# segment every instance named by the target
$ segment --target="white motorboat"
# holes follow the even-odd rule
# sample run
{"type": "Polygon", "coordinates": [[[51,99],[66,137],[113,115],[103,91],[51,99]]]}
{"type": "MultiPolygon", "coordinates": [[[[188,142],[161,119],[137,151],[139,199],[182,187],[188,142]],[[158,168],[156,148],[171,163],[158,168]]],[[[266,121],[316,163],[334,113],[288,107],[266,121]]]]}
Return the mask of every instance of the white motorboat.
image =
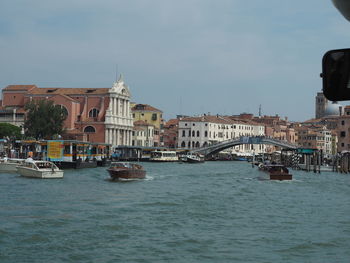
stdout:
{"type": "Polygon", "coordinates": [[[16,167],[21,164],[26,160],[24,159],[7,158],[5,157],[0,159],[0,173],[15,172],[17,172],[17,168],[16,167]]]}
{"type": "Polygon", "coordinates": [[[60,170],[54,163],[47,161],[25,161],[24,163],[18,166],[17,167],[17,172],[21,175],[26,177],[39,178],[63,178],[63,170],[60,170]]]}
{"type": "Polygon", "coordinates": [[[201,163],[205,162],[205,159],[203,155],[195,154],[188,154],[181,156],[180,160],[183,162],[190,163],[201,163]]]}

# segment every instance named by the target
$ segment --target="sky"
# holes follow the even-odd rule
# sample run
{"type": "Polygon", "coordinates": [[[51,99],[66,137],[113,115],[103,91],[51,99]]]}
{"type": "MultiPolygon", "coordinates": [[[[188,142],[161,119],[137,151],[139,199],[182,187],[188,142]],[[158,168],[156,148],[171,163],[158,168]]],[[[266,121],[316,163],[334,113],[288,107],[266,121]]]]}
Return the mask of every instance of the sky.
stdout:
{"type": "Polygon", "coordinates": [[[174,118],[177,114],[190,115],[199,115],[204,113],[230,115],[246,112],[258,115],[260,104],[263,115],[279,115],[294,121],[302,121],[315,117],[315,96],[322,88],[322,81],[320,77],[322,57],[327,50],[350,47],[350,25],[333,6],[331,0],[297,0],[291,1],[271,0],[267,1],[259,0],[112,0],[2,0],[0,6],[0,88],[15,84],[34,84],[40,87],[107,88],[112,86],[117,74],[122,74],[131,92],[133,102],[151,105],[163,111],[166,119],[174,118]]]}

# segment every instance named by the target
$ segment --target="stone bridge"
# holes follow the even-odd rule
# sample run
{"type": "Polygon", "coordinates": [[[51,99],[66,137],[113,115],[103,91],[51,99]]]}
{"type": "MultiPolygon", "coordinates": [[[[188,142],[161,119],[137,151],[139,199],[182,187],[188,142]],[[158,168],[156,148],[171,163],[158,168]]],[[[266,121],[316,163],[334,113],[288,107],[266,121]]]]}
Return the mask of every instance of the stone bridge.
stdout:
{"type": "Polygon", "coordinates": [[[298,147],[297,145],[289,143],[288,142],[276,139],[268,138],[263,136],[253,137],[241,136],[243,137],[236,138],[229,140],[224,141],[208,146],[191,150],[190,152],[193,153],[197,153],[202,154],[206,156],[217,153],[225,149],[240,145],[247,144],[266,144],[273,145],[286,149],[297,149],[298,147]]]}

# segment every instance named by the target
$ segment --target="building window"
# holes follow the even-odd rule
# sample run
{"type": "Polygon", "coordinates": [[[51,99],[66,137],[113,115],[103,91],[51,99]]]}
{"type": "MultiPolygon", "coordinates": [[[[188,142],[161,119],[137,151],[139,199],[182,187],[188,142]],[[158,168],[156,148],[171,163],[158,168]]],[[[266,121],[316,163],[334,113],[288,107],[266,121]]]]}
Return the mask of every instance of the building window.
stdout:
{"type": "Polygon", "coordinates": [[[200,133],[201,132],[197,131],[197,137],[200,137],[200,133]]]}
{"type": "Polygon", "coordinates": [[[189,129],[188,134],[188,136],[191,137],[191,131],[189,129]]]}
{"type": "Polygon", "coordinates": [[[88,126],[84,128],[84,133],[95,133],[95,128],[92,126],[88,126]]]}
{"type": "Polygon", "coordinates": [[[192,131],[192,137],[195,137],[195,131],[192,131]]]}
{"type": "Polygon", "coordinates": [[[345,125],[345,121],[343,119],[341,122],[341,125],[345,125]]]}
{"type": "Polygon", "coordinates": [[[341,131],[340,133],[340,137],[345,137],[346,136],[346,132],[345,131],[341,131]]]}
{"type": "Polygon", "coordinates": [[[97,117],[99,113],[99,110],[95,108],[94,108],[90,110],[89,113],[89,117],[97,117]]]}
{"type": "Polygon", "coordinates": [[[154,113],[152,115],[152,120],[155,121],[157,120],[157,115],[158,114],[154,113]]]}
{"type": "Polygon", "coordinates": [[[182,133],[182,137],[185,137],[185,130],[183,130],[182,133]]]}
{"type": "Polygon", "coordinates": [[[183,141],[181,145],[182,148],[185,148],[186,145],[184,141],[183,141]]]}
{"type": "Polygon", "coordinates": [[[55,105],[58,107],[62,110],[64,115],[67,116],[68,116],[68,111],[66,107],[62,105],[55,105]]]}
{"type": "Polygon", "coordinates": [[[205,137],[208,137],[208,133],[209,132],[205,131],[205,137]]]}

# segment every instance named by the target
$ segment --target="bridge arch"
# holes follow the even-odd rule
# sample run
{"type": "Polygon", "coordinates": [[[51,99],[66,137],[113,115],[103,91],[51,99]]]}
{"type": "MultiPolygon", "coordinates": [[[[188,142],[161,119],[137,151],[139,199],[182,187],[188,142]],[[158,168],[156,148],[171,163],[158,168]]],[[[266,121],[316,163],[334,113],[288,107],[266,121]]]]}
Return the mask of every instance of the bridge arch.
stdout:
{"type": "Polygon", "coordinates": [[[265,144],[274,145],[283,148],[290,149],[294,149],[298,148],[297,145],[284,141],[283,141],[276,139],[268,138],[263,136],[251,137],[245,136],[241,136],[241,137],[229,140],[224,141],[219,143],[195,149],[190,152],[194,153],[198,153],[202,154],[206,156],[217,153],[225,149],[240,145],[251,144],[265,144]]]}

